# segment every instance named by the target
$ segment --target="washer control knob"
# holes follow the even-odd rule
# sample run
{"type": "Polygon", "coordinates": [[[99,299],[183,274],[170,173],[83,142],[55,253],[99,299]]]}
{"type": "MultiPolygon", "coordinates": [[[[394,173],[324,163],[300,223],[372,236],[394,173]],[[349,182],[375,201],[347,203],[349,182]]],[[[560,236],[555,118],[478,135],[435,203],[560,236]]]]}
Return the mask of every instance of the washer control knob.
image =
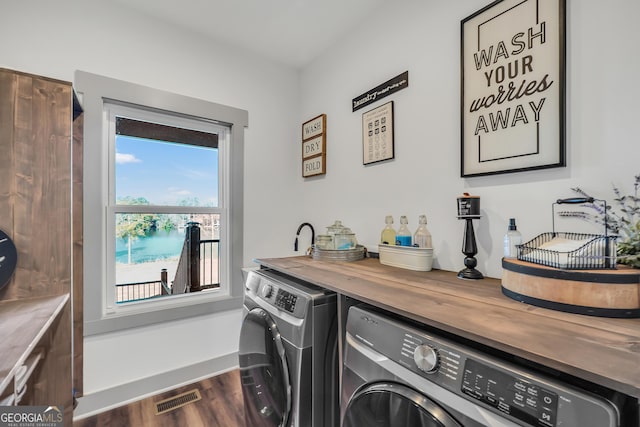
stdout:
{"type": "Polygon", "coordinates": [[[438,353],[436,349],[428,345],[418,345],[414,351],[414,360],[418,368],[427,373],[435,372],[438,367],[439,361],[439,357],[438,353]]]}
{"type": "Polygon", "coordinates": [[[261,293],[263,298],[267,299],[271,297],[273,293],[273,286],[269,284],[267,284],[262,288],[262,292],[261,293]]]}

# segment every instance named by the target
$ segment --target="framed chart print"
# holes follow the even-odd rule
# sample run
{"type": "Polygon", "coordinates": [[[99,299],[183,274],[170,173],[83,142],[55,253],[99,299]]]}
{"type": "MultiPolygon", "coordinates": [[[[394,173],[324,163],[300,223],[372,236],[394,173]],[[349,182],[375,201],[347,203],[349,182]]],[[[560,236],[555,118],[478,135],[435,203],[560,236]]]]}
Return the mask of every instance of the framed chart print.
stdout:
{"type": "Polygon", "coordinates": [[[469,177],[565,166],[565,0],[498,0],[463,20],[461,28],[461,177],[469,177]]]}
{"type": "Polygon", "coordinates": [[[394,137],[393,114],[393,100],[362,114],[363,138],[363,164],[366,165],[394,158],[394,137]]]}

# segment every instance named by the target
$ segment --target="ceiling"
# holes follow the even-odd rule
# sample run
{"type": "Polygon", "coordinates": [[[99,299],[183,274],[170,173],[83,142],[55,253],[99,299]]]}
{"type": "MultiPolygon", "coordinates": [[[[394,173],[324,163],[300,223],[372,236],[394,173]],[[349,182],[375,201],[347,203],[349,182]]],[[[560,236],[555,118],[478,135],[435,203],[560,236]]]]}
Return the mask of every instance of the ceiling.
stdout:
{"type": "Polygon", "coordinates": [[[295,67],[303,67],[350,31],[350,29],[363,23],[372,11],[392,0],[173,0],[113,0],[125,7],[134,9],[161,20],[263,55],[273,60],[295,67]]]}

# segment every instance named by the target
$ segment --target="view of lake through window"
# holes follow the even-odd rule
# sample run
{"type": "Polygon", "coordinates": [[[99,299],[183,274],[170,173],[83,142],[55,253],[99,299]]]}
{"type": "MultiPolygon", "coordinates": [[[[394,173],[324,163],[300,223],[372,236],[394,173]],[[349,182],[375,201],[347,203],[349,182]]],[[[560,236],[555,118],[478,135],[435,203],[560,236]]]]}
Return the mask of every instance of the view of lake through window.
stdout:
{"type": "MultiPolygon", "coordinates": [[[[171,142],[170,137],[174,128],[160,125],[170,131],[163,140],[139,137],[140,130],[124,129],[137,136],[116,132],[114,172],[115,220],[116,302],[120,303],[156,297],[165,294],[184,293],[185,284],[174,284],[181,262],[185,265],[191,261],[184,259],[190,237],[197,236],[201,275],[200,285],[211,288],[219,286],[218,277],[218,247],[220,236],[220,214],[215,212],[218,205],[218,146],[191,145],[178,131],[179,142],[171,142]]],[[[147,131],[143,122],[130,121],[137,129],[142,122],[143,133],[147,131]]],[[[214,145],[217,141],[217,135],[209,134],[213,137],[214,145]]]]}

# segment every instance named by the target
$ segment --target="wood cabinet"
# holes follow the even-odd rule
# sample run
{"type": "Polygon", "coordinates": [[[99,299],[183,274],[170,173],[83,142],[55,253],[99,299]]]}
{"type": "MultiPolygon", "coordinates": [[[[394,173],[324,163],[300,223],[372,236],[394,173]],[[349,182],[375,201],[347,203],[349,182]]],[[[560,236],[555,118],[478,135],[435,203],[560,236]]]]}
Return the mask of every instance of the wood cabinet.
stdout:
{"type": "Polygon", "coordinates": [[[71,83],[0,68],[0,208],[0,228],[14,240],[18,254],[17,267],[11,280],[0,292],[0,395],[0,399],[10,400],[16,386],[26,382],[27,388],[18,404],[24,405],[64,406],[65,425],[72,425],[73,398],[72,383],[72,333],[71,308],[74,234],[72,223],[72,147],[73,91],[71,83]]]}
{"type": "Polygon", "coordinates": [[[59,361],[63,360],[65,366],[69,357],[69,295],[65,295],[0,301],[0,340],[2,351],[0,362],[0,406],[17,404],[42,405],[52,406],[59,402],[63,404],[64,395],[68,393],[69,381],[65,381],[71,372],[59,361]],[[65,375],[56,374],[60,368],[65,375]]]}

